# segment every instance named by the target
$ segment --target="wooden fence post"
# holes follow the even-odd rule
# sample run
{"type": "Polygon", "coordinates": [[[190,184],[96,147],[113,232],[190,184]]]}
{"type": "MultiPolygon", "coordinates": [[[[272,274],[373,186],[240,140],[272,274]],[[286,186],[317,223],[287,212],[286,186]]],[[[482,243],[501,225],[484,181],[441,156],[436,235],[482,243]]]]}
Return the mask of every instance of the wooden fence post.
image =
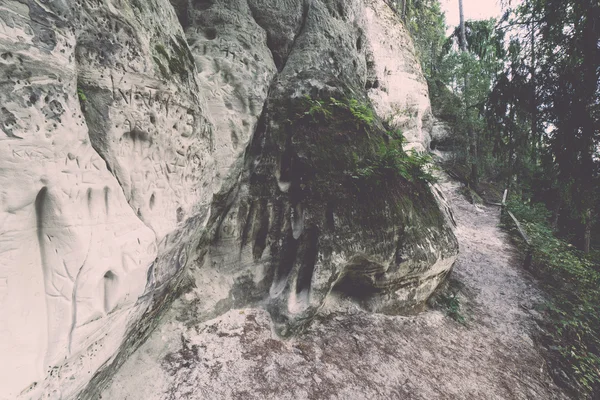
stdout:
{"type": "Polygon", "coordinates": [[[531,241],[525,231],[522,227],[518,220],[511,211],[507,211],[508,216],[512,219],[513,222],[516,227],[519,234],[525,243],[526,245],[526,255],[524,263],[525,268],[529,268],[531,264],[533,255],[533,246],[531,241]]]}

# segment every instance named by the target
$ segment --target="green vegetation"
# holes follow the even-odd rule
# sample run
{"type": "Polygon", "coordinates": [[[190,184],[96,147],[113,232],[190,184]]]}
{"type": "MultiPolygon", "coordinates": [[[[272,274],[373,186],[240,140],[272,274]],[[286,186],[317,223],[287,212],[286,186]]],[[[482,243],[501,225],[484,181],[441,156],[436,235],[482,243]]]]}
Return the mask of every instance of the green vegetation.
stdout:
{"type": "Polygon", "coordinates": [[[170,75],[168,71],[164,65],[162,63],[158,57],[153,57],[153,59],[157,65],[163,77],[168,78],[170,75]]]}
{"type": "Polygon", "coordinates": [[[455,136],[443,143],[443,148],[453,150],[452,169],[463,171],[469,197],[476,199],[478,194],[494,202],[501,201],[496,194],[492,200],[489,193],[501,192],[507,187],[515,199],[509,206],[533,241],[532,269],[551,295],[551,304],[546,311],[547,344],[552,357],[569,378],[555,374],[556,379],[564,381],[581,397],[600,398],[600,308],[600,70],[598,66],[600,55],[600,4],[597,0],[504,0],[505,14],[500,20],[463,21],[448,38],[444,37],[445,27],[438,0],[391,0],[413,35],[429,86],[434,115],[451,126],[455,136]]]}
{"type": "Polygon", "coordinates": [[[165,48],[164,45],[163,45],[159,43],[155,45],[155,49],[157,52],[159,54],[167,59],[171,58],[170,57],[165,48]]]}
{"type": "Polygon", "coordinates": [[[176,40],[171,40],[170,43],[172,51],[175,55],[171,56],[163,44],[157,43],[154,48],[158,56],[153,57],[154,62],[156,63],[163,77],[168,78],[172,75],[179,76],[181,80],[186,80],[191,69],[193,69],[194,61],[193,57],[184,39],[177,37],[176,40]],[[167,69],[161,60],[161,58],[165,60],[168,66],[168,71],[167,69]]]}
{"type": "Polygon", "coordinates": [[[596,22],[600,16],[600,2],[589,0],[525,0],[513,9],[509,8],[501,20],[466,21],[464,39],[460,27],[456,28],[443,45],[429,79],[434,114],[451,125],[457,134],[453,142],[457,162],[470,166],[469,186],[477,191],[481,183],[493,182],[520,195],[525,202],[543,202],[554,214],[553,228],[587,254],[594,248],[594,236],[600,233],[600,123],[600,72],[597,68],[597,61],[600,57],[600,27],[596,22]]]}
{"type": "Polygon", "coordinates": [[[438,304],[445,308],[447,315],[454,320],[462,325],[466,325],[465,317],[461,313],[461,306],[460,301],[456,294],[448,294],[448,295],[441,293],[437,298],[438,304]]]}
{"type": "Polygon", "coordinates": [[[409,182],[418,182],[431,183],[435,182],[435,177],[427,170],[432,161],[430,154],[422,154],[412,150],[405,152],[402,147],[405,138],[399,139],[393,139],[383,142],[372,156],[362,160],[355,156],[355,162],[356,168],[351,176],[357,181],[363,183],[369,181],[375,186],[380,186],[382,182],[391,179],[401,178],[409,182]]]}
{"type": "MultiPolygon", "coordinates": [[[[328,229],[341,219],[361,227],[359,234],[380,234],[384,227],[397,226],[399,220],[408,226],[426,227],[437,233],[446,232],[448,228],[431,190],[420,177],[426,176],[425,167],[426,157],[415,153],[405,153],[402,149],[403,138],[400,132],[387,132],[383,122],[376,116],[368,99],[349,88],[342,87],[339,91],[322,93],[304,97],[290,97],[268,104],[269,119],[286,122],[276,127],[266,127],[264,146],[274,146],[280,155],[277,164],[279,182],[289,182],[288,195],[293,197],[295,201],[310,205],[315,214],[331,215],[331,210],[335,210],[336,221],[328,217],[327,225],[322,229],[328,229]]],[[[262,192],[265,185],[257,184],[254,190],[262,192]]],[[[265,179],[257,174],[253,179],[260,183],[265,179]]],[[[418,234],[416,229],[403,235],[418,234]]]]}
{"type": "Polygon", "coordinates": [[[513,201],[507,206],[521,222],[531,241],[533,253],[531,270],[541,281],[551,298],[546,307],[543,324],[546,332],[544,339],[546,345],[551,351],[552,359],[574,382],[564,382],[582,395],[589,396],[600,392],[600,271],[596,268],[590,258],[567,242],[556,237],[547,221],[551,214],[543,204],[525,205],[517,201],[513,201]]]}
{"type": "Polygon", "coordinates": [[[371,128],[375,121],[375,117],[372,108],[367,103],[362,103],[355,99],[350,99],[338,100],[334,98],[330,98],[326,100],[313,99],[307,95],[304,100],[306,104],[306,109],[302,115],[311,117],[313,122],[329,122],[334,118],[339,118],[342,114],[347,114],[345,121],[351,120],[355,123],[357,128],[367,129],[371,128]]]}
{"type": "Polygon", "coordinates": [[[84,103],[87,102],[87,98],[83,90],[84,89],[78,88],[77,90],[77,94],[80,101],[80,102],[84,103]]]}
{"type": "Polygon", "coordinates": [[[450,278],[442,284],[442,285],[438,290],[428,301],[429,306],[443,311],[446,315],[462,325],[467,326],[467,319],[464,314],[464,309],[459,296],[462,287],[465,287],[460,282],[454,279],[450,278]]]}
{"type": "Polygon", "coordinates": [[[385,184],[399,179],[411,183],[422,182],[427,184],[436,180],[428,170],[432,158],[427,154],[421,154],[412,150],[407,153],[403,150],[404,138],[401,132],[388,132],[383,136],[375,135],[371,138],[369,131],[376,131],[375,127],[376,119],[371,106],[367,103],[361,102],[356,99],[339,99],[331,98],[323,100],[304,97],[304,108],[300,115],[302,119],[307,119],[313,124],[321,124],[325,123],[346,125],[366,133],[369,138],[370,145],[366,149],[372,151],[367,151],[363,148],[352,153],[352,158],[346,167],[346,175],[350,177],[355,188],[360,191],[373,191],[380,190],[385,184]]]}
{"type": "Polygon", "coordinates": [[[438,0],[392,0],[391,2],[402,19],[414,39],[415,47],[425,75],[427,79],[433,76],[437,67],[437,61],[443,44],[445,40],[445,18],[438,0]]]}

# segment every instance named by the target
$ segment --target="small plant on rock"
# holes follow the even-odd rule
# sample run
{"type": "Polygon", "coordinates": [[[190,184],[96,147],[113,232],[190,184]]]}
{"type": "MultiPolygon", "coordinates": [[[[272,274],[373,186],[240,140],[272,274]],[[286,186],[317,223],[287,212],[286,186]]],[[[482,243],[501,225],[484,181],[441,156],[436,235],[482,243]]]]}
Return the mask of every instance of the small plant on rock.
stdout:
{"type": "Polygon", "coordinates": [[[305,116],[310,116],[313,122],[317,122],[320,120],[326,120],[332,117],[333,113],[329,108],[329,105],[326,101],[317,99],[313,99],[308,96],[304,97],[308,107],[308,108],[304,113],[305,116]]]}
{"type": "Polygon", "coordinates": [[[356,99],[336,99],[332,97],[324,100],[314,99],[309,96],[305,96],[304,100],[306,105],[305,110],[302,116],[306,116],[311,118],[312,122],[323,122],[330,121],[335,118],[336,119],[355,123],[358,128],[368,129],[375,123],[375,116],[369,104],[360,102],[356,99]]]}
{"type": "Polygon", "coordinates": [[[87,102],[87,97],[84,92],[81,88],[80,88],[77,89],[77,94],[79,99],[81,103],[83,103],[87,102]]]}
{"type": "Polygon", "coordinates": [[[376,186],[385,181],[400,178],[412,183],[418,182],[431,183],[435,182],[435,177],[427,170],[428,166],[431,162],[431,158],[429,154],[421,153],[411,150],[407,152],[403,150],[402,146],[405,140],[401,132],[388,133],[388,136],[395,138],[388,141],[383,141],[377,150],[372,156],[360,161],[355,155],[356,170],[352,174],[352,178],[356,180],[368,180],[375,184],[376,186]]]}
{"type": "Polygon", "coordinates": [[[437,300],[439,304],[443,306],[446,310],[446,314],[451,318],[462,325],[466,325],[466,321],[464,317],[461,313],[461,306],[460,301],[455,292],[447,295],[443,293],[439,295],[437,300]]]}

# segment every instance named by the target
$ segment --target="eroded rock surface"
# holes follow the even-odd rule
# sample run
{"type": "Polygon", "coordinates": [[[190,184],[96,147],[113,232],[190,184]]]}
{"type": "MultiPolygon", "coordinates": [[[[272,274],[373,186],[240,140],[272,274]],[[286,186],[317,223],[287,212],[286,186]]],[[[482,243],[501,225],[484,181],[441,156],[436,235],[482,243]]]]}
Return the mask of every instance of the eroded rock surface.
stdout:
{"type": "Polygon", "coordinates": [[[426,152],[429,148],[434,120],[430,103],[427,83],[424,77],[409,34],[404,26],[400,24],[397,16],[390,9],[385,1],[373,0],[367,0],[368,6],[365,11],[366,21],[364,30],[367,40],[366,64],[368,73],[366,87],[369,97],[379,116],[390,124],[394,128],[402,131],[407,141],[407,148],[426,152]]]}
{"type": "Polygon", "coordinates": [[[164,332],[177,332],[177,340],[153,341],[132,356],[102,395],[102,399],[125,398],[132,400],[195,399],[376,399],[498,399],[515,400],[538,399],[568,399],[551,379],[549,367],[535,342],[540,315],[535,309],[545,300],[534,280],[522,268],[522,262],[507,234],[498,227],[500,210],[496,207],[473,206],[463,197],[461,184],[442,176],[441,184],[454,210],[457,223],[456,233],[462,250],[447,286],[441,293],[456,295],[460,305],[458,314],[467,323],[461,324],[445,314],[450,310],[443,307],[407,316],[391,316],[366,312],[354,303],[332,296],[307,329],[296,337],[284,340],[273,332],[270,314],[259,308],[236,309],[203,323],[186,325],[173,319],[159,327],[164,332]]]}
{"type": "Polygon", "coordinates": [[[403,129],[413,148],[426,149],[429,145],[430,114],[427,88],[406,31],[384,0],[285,0],[145,0],[81,0],[75,1],[5,0],[0,3],[0,353],[0,398],[93,398],[109,381],[112,373],[149,335],[151,344],[163,338],[150,334],[155,326],[171,319],[191,323],[215,317],[230,309],[258,302],[270,311],[280,334],[293,334],[310,322],[333,289],[346,292],[367,310],[395,313],[422,303],[447,274],[458,250],[448,217],[441,211],[435,194],[423,183],[396,182],[361,195],[348,180],[354,153],[373,153],[386,129],[403,129]],[[345,121],[315,126],[298,116],[304,98],[347,98],[373,105],[378,118],[369,132],[345,121]]]}

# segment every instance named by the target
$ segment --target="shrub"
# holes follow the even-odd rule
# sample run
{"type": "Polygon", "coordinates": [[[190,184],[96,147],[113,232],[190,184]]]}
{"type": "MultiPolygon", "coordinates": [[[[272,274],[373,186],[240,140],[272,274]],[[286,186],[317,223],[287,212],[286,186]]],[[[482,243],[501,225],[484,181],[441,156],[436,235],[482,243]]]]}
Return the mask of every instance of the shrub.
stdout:
{"type": "Polygon", "coordinates": [[[465,317],[461,313],[461,306],[460,301],[456,294],[449,294],[447,295],[442,293],[437,297],[437,302],[446,309],[446,314],[451,318],[462,325],[466,325],[466,321],[465,317]]]}
{"type": "Polygon", "coordinates": [[[540,279],[550,298],[545,311],[544,327],[546,331],[545,341],[553,356],[553,362],[557,363],[567,374],[571,380],[570,385],[582,396],[600,396],[600,273],[595,270],[592,262],[568,243],[556,237],[547,222],[549,213],[543,205],[526,205],[516,202],[510,202],[508,207],[521,222],[532,243],[532,271],[540,279]]]}
{"type": "Polygon", "coordinates": [[[331,120],[333,118],[342,118],[349,122],[355,123],[357,128],[369,129],[375,123],[375,116],[370,106],[366,103],[362,103],[355,99],[346,99],[340,100],[333,98],[326,100],[314,99],[309,96],[305,96],[306,110],[303,115],[312,118],[312,122],[323,122],[331,120]]]}
{"type": "Polygon", "coordinates": [[[528,204],[524,204],[518,201],[511,200],[508,204],[508,208],[510,209],[520,222],[524,222],[533,223],[543,226],[547,226],[547,222],[550,218],[551,214],[547,209],[544,204],[540,203],[528,204]]]}
{"type": "Polygon", "coordinates": [[[425,153],[419,153],[413,150],[405,152],[402,146],[404,139],[400,133],[387,134],[396,138],[383,142],[372,156],[362,160],[355,158],[356,169],[352,175],[352,178],[358,180],[370,180],[377,185],[388,179],[394,179],[401,178],[409,182],[421,182],[430,183],[435,182],[435,178],[428,170],[428,166],[432,160],[430,155],[425,153]]]}

